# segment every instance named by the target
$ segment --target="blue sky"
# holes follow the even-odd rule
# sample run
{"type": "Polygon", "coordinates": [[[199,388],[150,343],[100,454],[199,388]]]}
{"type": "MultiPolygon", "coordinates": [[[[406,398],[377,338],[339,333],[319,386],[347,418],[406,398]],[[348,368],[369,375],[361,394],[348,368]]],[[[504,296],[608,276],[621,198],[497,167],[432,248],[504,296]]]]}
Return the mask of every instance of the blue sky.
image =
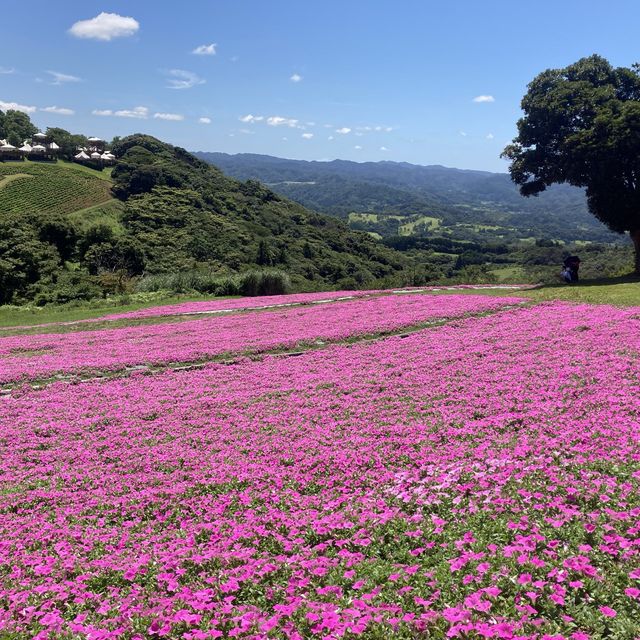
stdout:
{"type": "Polygon", "coordinates": [[[3,0],[0,30],[0,110],[11,102],[28,109],[39,127],[56,126],[104,138],[142,131],[191,150],[264,153],[285,157],[307,159],[391,160],[499,171],[507,170],[498,153],[514,135],[519,103],[529,81],[544,68],[564,66],[587,54],[600,53],[616,65],[628,66],[640,60],[637,27],[640,22],[640,4],[635,0],[486,1],[272,0],[185,0],[181,2],[66,0],[3,0]]]}

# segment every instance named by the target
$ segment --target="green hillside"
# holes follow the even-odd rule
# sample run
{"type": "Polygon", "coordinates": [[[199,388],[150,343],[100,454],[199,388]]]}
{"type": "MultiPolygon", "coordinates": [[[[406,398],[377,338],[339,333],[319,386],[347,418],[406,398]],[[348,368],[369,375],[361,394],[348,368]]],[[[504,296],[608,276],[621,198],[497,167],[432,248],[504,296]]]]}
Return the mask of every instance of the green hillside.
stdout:
{"type": "Polygon", "coordinates": [[[405,282],[408,260],[402,253],[384,246],[365,233],[351,231],[344,222],[308,210],[254,181],[240,182],[229,177],[183,150],[143,134],[115,140],[112,148],[120,161],[111,173],[96,171],[70,163],[0,163],[0,304],[34,301],[40,304],[93,298],[112,293],[143,291],[197,289],[207,293],[225,294],[278,291],[290,285],[305,290],[367,286],[389,278],[393,284],[405,282]],[[242,275],[258,271],[260,276],[242,275]]]}
{"type": "Polygon", "coordinates": [[[0,163],[0,213],[56,213],[65,214],[112,200],[110,174],[108,170],[101,172],[68,162],[58,162],[53,164],[24,161],[0,163]]]}

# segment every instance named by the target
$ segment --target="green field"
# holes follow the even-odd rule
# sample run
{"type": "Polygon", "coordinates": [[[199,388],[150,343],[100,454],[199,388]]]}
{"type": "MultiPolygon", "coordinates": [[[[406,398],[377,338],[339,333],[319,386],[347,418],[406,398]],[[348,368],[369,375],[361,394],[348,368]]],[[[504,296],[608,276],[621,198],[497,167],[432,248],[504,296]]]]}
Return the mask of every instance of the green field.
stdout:
{"type": "Polygon", "coordinates": [[[378,214],[351,212],[348,217],[349,222],[372,222],[374,223],[378,221],[378,214]]]}
{"type": "Polygon", "coordinates": [[[109,171],[100,172],[74,163],[60,162],[53,164],[38,163],[26,161],[0,164],[0,213],[69,213],[112,200],[110,175],[109,171]]]}
{"type": "Polygon", "coordinates": [[[405,223],[399,226],[398,231],[398,235],[413,235],[417,225],[424,225],[431,231],[438,230],[441,226],[441,219],[428,216],[421,216],[416,219],[405,223]]]}

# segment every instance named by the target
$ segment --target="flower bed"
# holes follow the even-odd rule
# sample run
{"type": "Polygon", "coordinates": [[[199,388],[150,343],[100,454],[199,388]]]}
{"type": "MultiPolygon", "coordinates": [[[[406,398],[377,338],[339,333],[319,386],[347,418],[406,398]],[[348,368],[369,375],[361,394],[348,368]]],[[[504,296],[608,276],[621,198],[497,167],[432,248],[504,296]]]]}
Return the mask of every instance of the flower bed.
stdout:
{"type": "Polygon", "coordinates": [[[58,334],[25,335],[0,338],[0,382],[6,383],[22,379],[44,378],[59,373],[71,374],[80,372],[111,371],[138,365],[156,365],[171,362],[192,362],[228,353],[257,352],[290,347],[319,340],[339,340],[359,335],[389,331],[433,320],[498,309],[506,305],[521,302],[516,298],[496,298],[468,295],[431,297],[420,295],[407,295],[401,297],[389,296],[314,306],[221,317],[210,317],[182,322],[58,334]]]}
{"type": "Polygon", "coordinates": [[[10,637],[165,638],[412,638],[427,637],[554,639],[638,638],[640,631],[640,404],[638,311],[553,303],[455,321],[441,327],[371,343],[331,347],[292,358],[209,365],[197,371],[163,373],[75,385],[55,384],[41,391],[27,389],[2,401],[0,479],[0,628],[10,637]]]}

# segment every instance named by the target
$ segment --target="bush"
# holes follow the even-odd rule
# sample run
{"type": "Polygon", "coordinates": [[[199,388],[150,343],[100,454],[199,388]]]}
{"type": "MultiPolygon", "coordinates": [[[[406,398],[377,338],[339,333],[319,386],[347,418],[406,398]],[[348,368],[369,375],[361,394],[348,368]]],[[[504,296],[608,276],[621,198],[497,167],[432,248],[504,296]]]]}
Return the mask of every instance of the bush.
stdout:
{"type": "Polygon", "coordinates": [[[104,291],[95,278],[81,271],[73,272],[66,271],[61,273],[54,284],[49,283],[45,283],[34,296],[34,301],[37,306],[42,306],[48,304],[64,304],[75,301],[85,301],[102,297],[104,291]]]}
{"type": "Polygon", "coordinates": [[[291,287],[290,279],[286,273],[278,270],[266,270],[264,271],[251,271],[243,273],[239,277],[239,289],[241,294],[247,296],[274,295],[287,293],[291,287]]]}

